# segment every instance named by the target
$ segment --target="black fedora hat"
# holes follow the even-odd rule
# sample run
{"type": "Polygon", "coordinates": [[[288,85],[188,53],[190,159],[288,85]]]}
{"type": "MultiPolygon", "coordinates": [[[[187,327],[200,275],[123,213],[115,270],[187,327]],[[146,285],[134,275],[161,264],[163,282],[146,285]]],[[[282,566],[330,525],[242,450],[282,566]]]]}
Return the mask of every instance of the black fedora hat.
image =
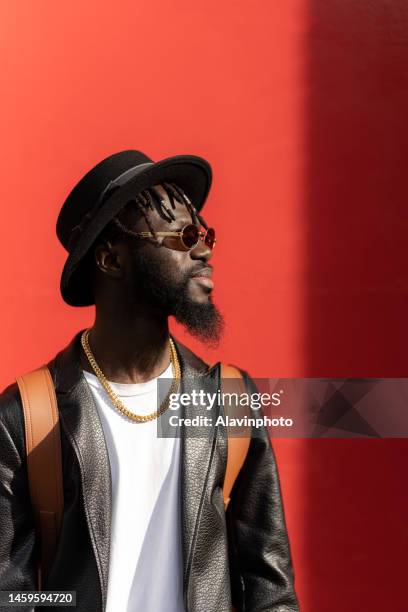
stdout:
{"type": "Polygon", "coordinates": [[[137,193],[154,185],[166,182],[174,182],[182,188],[198,212],[202,209],[211,186],[212,178],[211,165],[204,159],[194,155],[177,155],[155,162],[142,152],[133,150],[126,150],[107,157],[90,170],[76,185],[65,200],[58,217],[56,227],[57,237],[69,254],[62,272],[60,286],[62,297],[67,304],[75,306],[88,306],[94,303],[90,284],[81,265],[91,246],[102,230],[112,219],[137,193]]]}

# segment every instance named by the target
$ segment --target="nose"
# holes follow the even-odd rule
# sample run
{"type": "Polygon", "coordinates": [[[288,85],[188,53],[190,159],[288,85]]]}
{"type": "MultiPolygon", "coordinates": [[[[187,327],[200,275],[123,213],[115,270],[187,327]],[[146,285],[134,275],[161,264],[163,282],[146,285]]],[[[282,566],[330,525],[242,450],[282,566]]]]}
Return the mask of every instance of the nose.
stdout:
{"type": "Polygon", "coordinates": [[[211,248],[206,245],[204,241],[200,239],[197,245],[190,251],[190,255],[191,259],[196,260],[201,260],[206,263],[210,260],[213,254],[211,248]]]}

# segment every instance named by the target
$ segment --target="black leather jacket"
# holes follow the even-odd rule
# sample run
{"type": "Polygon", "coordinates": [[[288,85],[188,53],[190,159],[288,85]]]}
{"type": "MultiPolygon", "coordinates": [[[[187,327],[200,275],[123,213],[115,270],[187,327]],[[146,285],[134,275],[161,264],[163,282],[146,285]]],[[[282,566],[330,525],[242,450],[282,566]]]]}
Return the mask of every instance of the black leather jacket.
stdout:
{"type": "MultiPolygon", "coordinates": [[[[230,612],[232,606],[243,611],[295,612],[299,610],[293,582],[293,570],[282,504],[277,468],[267,432],[263,431],[252,438],[247,457],[231,493],[230,503],[224,512],[222,489],[227,457],[227,441],[221,430],[214,440],[181,436],[181,524],[183,553],[184,599],[186,612],[230,612]]],[[[48,364],[54,380],[60,412],[64,485],[64,514],[56,556],[44,590],[76,590],[78,612],[103,612],[106,600],[109,556],[111,508],[111,480],[109,460],[103,431],[88,383],[82,373],[79,360],[81,331],[48,364]]],[[[0,590],[35,590],[35,531],[28,489],[22,409],[17,384],[12,382],[0,396],[0,590]]],[[[175,342],[182,370],[182,390],[186,392],[198,386],[211,394],[218,390],[220,373],[219,364],[211,368],[182,344],[175,342]]],[[[247,390],[256,391],[252,380],[243,372],[247,390]]],[[[28,611],[30,607],[13,608],[28,611]]]]}

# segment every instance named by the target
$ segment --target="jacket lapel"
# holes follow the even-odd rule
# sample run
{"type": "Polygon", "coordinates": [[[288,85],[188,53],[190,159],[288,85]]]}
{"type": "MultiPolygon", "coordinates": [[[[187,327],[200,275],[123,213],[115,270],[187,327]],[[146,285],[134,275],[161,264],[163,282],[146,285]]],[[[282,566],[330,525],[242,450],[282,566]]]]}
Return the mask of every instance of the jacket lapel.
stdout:
{"type": "MultiPolygon", "coordinates": [[[[104,609],[106,602],[109,566],[112,497],[111,475],[108,452],[102,427],[93,397],[80,366],[81,330],[73,338],[70,343],[47,364],[52,374],[55,385],[62,427],[75,452],[80,470],[85,511],[91,540],[99,572],[104,609]]],[[[184,594],[187,599],[189,580],[207,475],[210,469],[214,454],[217,429],[206,428],[206,435],[192,437],[192,428],[180,427],[181,444],[180,480],[181,490],[181,531],[182,537],[184,594]]],[[[201,389],[206,393],[216,393],[219,386],[219,362],[209,369],[207,364],[186,347],[173,338],[179,358],[182,374],[180,393],[187,393],[201,389]]],[[[184,406],[180,415],[185,418],[192,418],[198,414],[195,406],[184,406]]],[[[214,423],[218,414],[215,410],[212,415],[214,423]]]]}
{"type": "Polygon", "coordinates": [[[111,519],[111,474],[107,448],[102,427],[93,397],[80,365],[80,336],[84,330],[80,330],[67,347],[57,354],[54,360],[48,364],[53,376],[60,413],[61,425],[76,454],[80,470],[85,513],[100,578],[103,603],[105,607],[108,579],[111,519]]]}
{"type": "MultiPolygon", "coordinates": [[[[181,464],[180,468],[181,494],[181,523],[183,550],[184,580],[184,592],[186,608],[187,609],[188,588],[203,499],[207,477],[214,455],[218,428],[206,427],[200,431],[196,428],[181,426],[180,430],[181,442],[181,464]]],[[[194,390],[212,394],[217,392],[220,372],[218,364],[210,368],[187,348],[173,339],[177,349],[181,365],[182,377],[180,392],[190,394],[194,390]]],[[[204,412],[190,405],[182,408],[180,416],[184,418],[192,418],[204,412]]],[[[211,415],[214,423],[218,414],[218,406],[211,415]]]]}

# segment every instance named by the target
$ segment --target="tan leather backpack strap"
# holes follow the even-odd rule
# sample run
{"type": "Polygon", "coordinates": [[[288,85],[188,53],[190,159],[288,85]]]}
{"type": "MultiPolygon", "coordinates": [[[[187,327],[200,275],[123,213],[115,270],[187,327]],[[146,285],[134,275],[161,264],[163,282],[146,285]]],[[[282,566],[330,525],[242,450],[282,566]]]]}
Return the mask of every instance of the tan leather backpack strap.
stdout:
{"type": "MultiPolygon", "coordinates": [[[[227,465],[223,489],[224,503],[226,509],[230,499],[231,490],[245,460],[248,450],[250,442],[250,437],[232,437],[228,428],[228,450],[227,465]]],[[[242,382],[239,386],[241,392],[245,393],[245,386],[240,372],[236,367],[228,365],[221,364],[221,384],[224,379],[240,378],[242,382]]]]}
{"type": "Polygon", "coordinates": [[[61,524],[64,504],[62,474],[61,445],[58,408],[54,385],[48,366],[44,365],[39,368],[21,376],[16,379],[21,395],[24,412],[28,478],[31,500],[35,516],[37,528],[37,533],[40,537],[39,586],[48,572],[55,554],[57,540],[61,524]]]}

